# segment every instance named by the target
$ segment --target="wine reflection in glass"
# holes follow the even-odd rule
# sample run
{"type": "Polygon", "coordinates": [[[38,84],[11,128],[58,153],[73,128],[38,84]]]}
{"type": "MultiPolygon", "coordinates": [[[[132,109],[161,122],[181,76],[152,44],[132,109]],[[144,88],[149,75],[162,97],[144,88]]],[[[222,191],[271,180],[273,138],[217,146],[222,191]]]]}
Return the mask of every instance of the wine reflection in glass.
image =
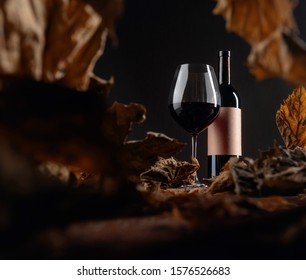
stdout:
{"type": "MultiPolygon", "coordinates": [[[[171,114],[175,121],[187,131],[192,137],[192,158],[197,158],[197,136],[203,131],[215,120],[219,113],[221,100],[219,91],[219,87],[213,67],[207,64],[193,63],[188,64],[183,64],[178,66],[174,76],[169,97],[169,109],[171,114]]],[[[190,185],[186,185],[189,187],[202,187],[206,185],[199,181],[197,174],[195,176],[195,182],[190,185]]]]}

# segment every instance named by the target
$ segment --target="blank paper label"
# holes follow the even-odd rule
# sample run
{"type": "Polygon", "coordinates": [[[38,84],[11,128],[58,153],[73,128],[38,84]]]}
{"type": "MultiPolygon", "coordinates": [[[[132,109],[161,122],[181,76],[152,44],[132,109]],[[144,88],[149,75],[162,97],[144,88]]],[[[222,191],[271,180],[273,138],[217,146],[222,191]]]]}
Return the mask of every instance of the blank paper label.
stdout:
{"type": "Polygon", "coordinates": [[[217,118],[208,128],[208,155],[242,155],[241,140],[241,108],[221,107],[220,113],[217,118]]]}

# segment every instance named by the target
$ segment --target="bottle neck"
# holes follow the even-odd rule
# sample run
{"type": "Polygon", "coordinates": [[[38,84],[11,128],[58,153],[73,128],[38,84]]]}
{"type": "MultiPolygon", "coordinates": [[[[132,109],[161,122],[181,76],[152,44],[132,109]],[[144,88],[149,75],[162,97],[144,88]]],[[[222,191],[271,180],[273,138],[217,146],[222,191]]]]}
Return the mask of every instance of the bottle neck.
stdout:
{"type": "Polygon", "coordinates": [[[230,84],[230,56],[219,56],[219,83],[220,85],[225,84],[230,84]]]}

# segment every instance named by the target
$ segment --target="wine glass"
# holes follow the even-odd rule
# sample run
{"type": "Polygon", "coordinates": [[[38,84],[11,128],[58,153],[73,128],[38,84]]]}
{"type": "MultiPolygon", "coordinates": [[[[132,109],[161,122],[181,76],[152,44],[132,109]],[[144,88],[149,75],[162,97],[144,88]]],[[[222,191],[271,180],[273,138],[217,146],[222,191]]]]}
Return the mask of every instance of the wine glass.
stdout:
{"type": "MultiPolygon", "coordinates": [[[[219,113],[221,100],[218,83],[216,77],[213,67],[207,64],[195,63],[181,64],[177,67],[172,84],[169,99],[169,109],[171,114],[175,121],[187,131],[192,137],[192,158],[197,158],[197,136],[204,130],[215,120],[219,113]]],[[[202,187],[207,185],[200,182],[196,173],[195,177],[195,181],[192,185],[188,185],[188,187],[202,187]]]]}

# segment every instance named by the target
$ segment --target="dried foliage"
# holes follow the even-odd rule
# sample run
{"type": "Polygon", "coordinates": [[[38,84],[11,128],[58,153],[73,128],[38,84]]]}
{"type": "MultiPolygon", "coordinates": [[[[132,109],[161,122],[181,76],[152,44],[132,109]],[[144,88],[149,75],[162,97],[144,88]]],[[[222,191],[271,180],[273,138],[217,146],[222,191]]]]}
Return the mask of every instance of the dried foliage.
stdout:
{"type": "MultiPolygon", "coordinates": [[[[229,161],[219,176],[214,177],[211,181],[206,180],[205,183],[209,182],[209,186],[205,191],[206,196],[213,195],[219,193],[235,193],[239,195],[256,196],[279,195],[287,196],[290,195],[296,195],[303,192],[306,185],[306,150],[298,147],[294,149],[287,149],[282,147],[275,143],[273,148],[268,151],[261,153],[260,157],[256,160],[247,157],[233,158],[229,161]]],[[[193,173],[197,168],[197,166],[193,166],[185,162],[181,162],[171,159],[161,159],[147,171],[141,174],[141,179],[144,186],[151,190],[157,190],[161,188],[169,189],[180,186],[187,182],[192,182],[193,177],[188,177],[194,175],[193,173]]],[[[155,196],[160,199],[160,195],[155,196]]]]}
{"type": "Polygon", "coordinates": [[[269,37],[271,33],[280,28],[295,29],[296,25],[295,20],[293,15],[294,1],[290,0],[217,0],[217,4],[213,12],[217,15],[221,15],[225,18],[227,30],[238,34],[242,37],[249,43],[252,45],[260,42],[269,37]]]}
{"type": "Polygon", "coordinates": [[[296,195],[303,192],[303,191],[306,186],[306,150],[298,147],[294,149],[287,149],[282,147],[275,143],[273,148],[266,152],[262,152],[259,158],[255,160],[245,157],[241,157],[240,159],[234,158],[229,161],[227,169],[220,173],[220,175],[214,178],[213,181],[208,190],[210,193],[231,192],[241,195],[261,196],[272,195],[296,195]]]}
{"type": "MultiPolygon", "coordinates": [[[[40,193],[50,191],[64,190],[76,186],[77,179],[73,172],[69,168],[68,166],[51,162],[43,162],[39,164],[15,151],[7,142],[0,140],[0,155],[1,159],[0,164],[0,184],[1,202],[2,204],[7,194],[11,194],[12,197],[16,195],[31,195],[34,193],[40,193]]],[[[8,205],[11,201],[7,201],[8,205]]],[[[0,229],[1,227],[1,220],[0,222],[0,229]]]]}
{"type": "Polygon", "coordinates": [[[281,211],[293,207],[283,197],[271,196],[267,198],[252,198],[244,196],[239,196],[228,194],[209,196],[194,192],[194,196],[186,196],[185,199],[180,198],[178,199],[174,198],[168,199],[168,203],[175,207],[176,204],[180,206],[176,206],[180,213],[175,213],[177,217],[179,215],[185,219],[189,220],[196,228],[200,228],[205,231],[206,231],[212,228],[218,228],[220,222],[228,225],[238,220],[243,222],[243,219],[251,219],[272,211],[281,211]],[[203,222],[203,217],[207,218],[203,222]]]}
{"type": "Polygon", "coordinates": [[[207,188],[200,187],[190,188],[165,188],[155,187],[161,185],[158,183],[154,186],[146,183],[138,186],[138,189],[141,193],[147,202],[155,207],[163,209],[165,205],[173,204],[172,215],[180,219],[183,216],[177,211],[177,206],[179,202],[190,201],[194,200],[195,201],[200,197],[212,197],[207,190],[207,188]]]}
{"type": "Polygon", "coordinates": [[[235,185],[235,191],[237,194],[260,195],[269,195],[273,194],[282,195],[294,195],[303,192],[304,188],[306,185],[306,151],[300,148],[296,148],[293,150],[283,148],[279,145],[275,144],[273,149],[262,153],[259,159],[255,161],[247,158],[243,158],[238,160],[232,160],[230,169],[231,170],[235,185]]]}
{"type": "Polygon", "coordinates": [[[212,181],[209,186],[208,191],[212,193],[229,192],[233,192],[234,190],[234,184],[233,177],[230,170],[230,166],[229,162],[228,162],[218,176],[212,178],[212,181]]]}
{"type": "Polygon", "coordinates": [[[187,221],[198,230],[204,230],[204,232],[213,231],[221,227],[224,231],[224,225],[233,225],[237,221],[241,222],[245,219],[249,220],[255,217],[258,217],[268,212],[276,212],[285,210],[297,206],[293,203],[291,203],[284,197],[279,196],[259,197],[251,197],[243,195],[236,195],[229,193],[212,194],[207,188],[180,188],[162,189],[158,188],[151,191],[142,190],[147,201],[154,207],[167,210],[169,215],[178,219],[187,221]]]}
{"type": "Polygon", "coordinates": [[[0,30],[3,35],[0,39],[0,75],[17,77],[24,76],[40,80],[59,83],[68,87],[83,90],[88,90],[94,66],[103,51],[109,29],[113,30],[114,22],[121,13],[123,8],[123,0],[109,0],[96,1],[90,0],[10,0],[6,0],[0,2],[0,30]]]}
{"type": "Polygon", "coordinates": [[[221,15],[225,18],[227,30],[238,34],[251,45],[252,50],[248,58],[248,65],[251,72],[259,79],[277,76],[295,84],[306,84],[306,69],[305,65],[306,59],[306,44],[298,37],[296,23],[294,18],[293,11],[297,1],[287,0],[249,0],[245,1],[237,0],[217,0],[217,4],[214,10],[214,14],[221,15]]]}
{"type": "Polygon", "coordinates": [[[135,123],[142,123],[146,117],[146,109],[143,105],[136,103],[132,103],[127,105],[115,102],[111,107],[107,109],[101,126],[104,134],[110,141],[116,145],[120,156],[120,160],[125,168],[125,171],[129,180],[138,183],[140,182],[139,174],[143,172],[151,167],[158,159],[158,157],[170,157],[180,152],[186,144],[180,142],[161,133],[148,132],[145,138],[141,140],[133,140],[127,141],[128,134],[131,132],[132,125],[135,123]]]}
{"type": "Polygon", "coordinates": [[[127,137],[131,130],[132,123],[141,123],[145,120],[146,116],[146,109],[143,105],[136,103],[132,103],[128,105],[116,102],[115,102],[107,109],[102,125],[102,129],[109,139],[115,143],[121,145],[125,142],[127,137]]]}
{"type": "Polygon", "coordinates": [[[296,147],[306,147],[306,91],[304,87],[299,87],[292,92],[284,102],[281,106],[276,115],[276,119],[277,125],[286,146],[288,148],[292,149],[296,147]]]}
{"type": "Polygon", "coordinates": [[[110,34],[116,45],[114,23],[123,11],[123,0],[16,0],[5,0],[0,3],[0,33],[4,35],[0,39],[0,78],[2,78],[2,95],[0,101],[2,112],[0,123],[3,138],[8,139],[24,154],[39,161],[50,160],[71,165],[83,182],[96,182],[108,173],[112,173],[119,177],[122,173],[139,179],[139,174],[156,162],[158,156],[172,156],[181,150],[184,144],[160,134],[149,133],[146,139],[139,141],[125,142],[133,124],[145,121],[146,111],[144,105],[133,103],[127,105],[116,102],[109,108],[105,108],[104,98],[108,93],[113,83],[113,79],[106,81],[95,76],[92,72],[97,59],[102,55],[107,35],[110,34]],[[18,113],[11,113],[16,103],[21,104],[18,113]],[[17,125],[13,124],[14,120],[19,120],[17,125]],[[87,91],[83,96],[79,91],[87,91]],[[58,88],[53,84],[61,84],[58,88]],[[43,116],[49,111],[48,117],[43,116]],[[34,80],[42,81],[36,84],[34,80]],[[33,107],[33,111],[27,109],[33,107]]]}
{"type": "Polygon", "coordinates": [[[142,140],[133,140],[125,142],[123,148],[122,158],[128,170],[129,176],[132,180],[138,183],[141,181],[139,175],[143,172],[149,169],[157,161],[159,157],[167,158],[179,153],[185,146],[185,144],[180,142],[177,140],[160,133],[148,132],[146,137],[142,140]]]}
{"type": "Polygon", "coordinates": [[[0,121],[1,139],[10,142],[18,152],[29,158],[39,162],[46,161],[51,161],[72,166],[82,184],[92,182],[97,186],[97,181],[105,179],[116,181],[123,176],[138,182],[140,173],[150,168],[160,156],[165,157],[173,156],[182,150],[185,145],[174,139],[168,137],[164,134],[149,132],[144,140],[126,141],[133,123],[141,123],[145,118],[146,110],[143,105],[134,103],[127,105],[115,102],[111,107],[106,108],[104,97],[93,92],[81,92],[50,84],[25,80],[20,80],[18,84],[12,85],[0,94],[0,121]],[[18,101],[18,111],[12,111],[17,101],[18,101]]]}
{"type": "Polygon", "coordinates": [[[176,188],[186,184],[190,184],[195,182],[195,172],[200,168],[198,163],[195,158],[191,164],[185,161],[177,161],[172,157],[166,159],[161,157],[151,168],[140,175],[141,181],[149,186],[154,188],[154,186],[158,185],[163,188],[176,188]]]}
{"type": "Polygon", "coordinates": [[[306,71],[305,67],[306,59],[306,45],[296,34],[286,31],[277,30],[271,34],[270,37],[263,41],[255,45],[253,45],[252,50],[248,58],[248,65],[252,74],[254,74],[258,79],[262,79],[276,76],[284,79],[294,84],[306,84],[306,71]]]}

